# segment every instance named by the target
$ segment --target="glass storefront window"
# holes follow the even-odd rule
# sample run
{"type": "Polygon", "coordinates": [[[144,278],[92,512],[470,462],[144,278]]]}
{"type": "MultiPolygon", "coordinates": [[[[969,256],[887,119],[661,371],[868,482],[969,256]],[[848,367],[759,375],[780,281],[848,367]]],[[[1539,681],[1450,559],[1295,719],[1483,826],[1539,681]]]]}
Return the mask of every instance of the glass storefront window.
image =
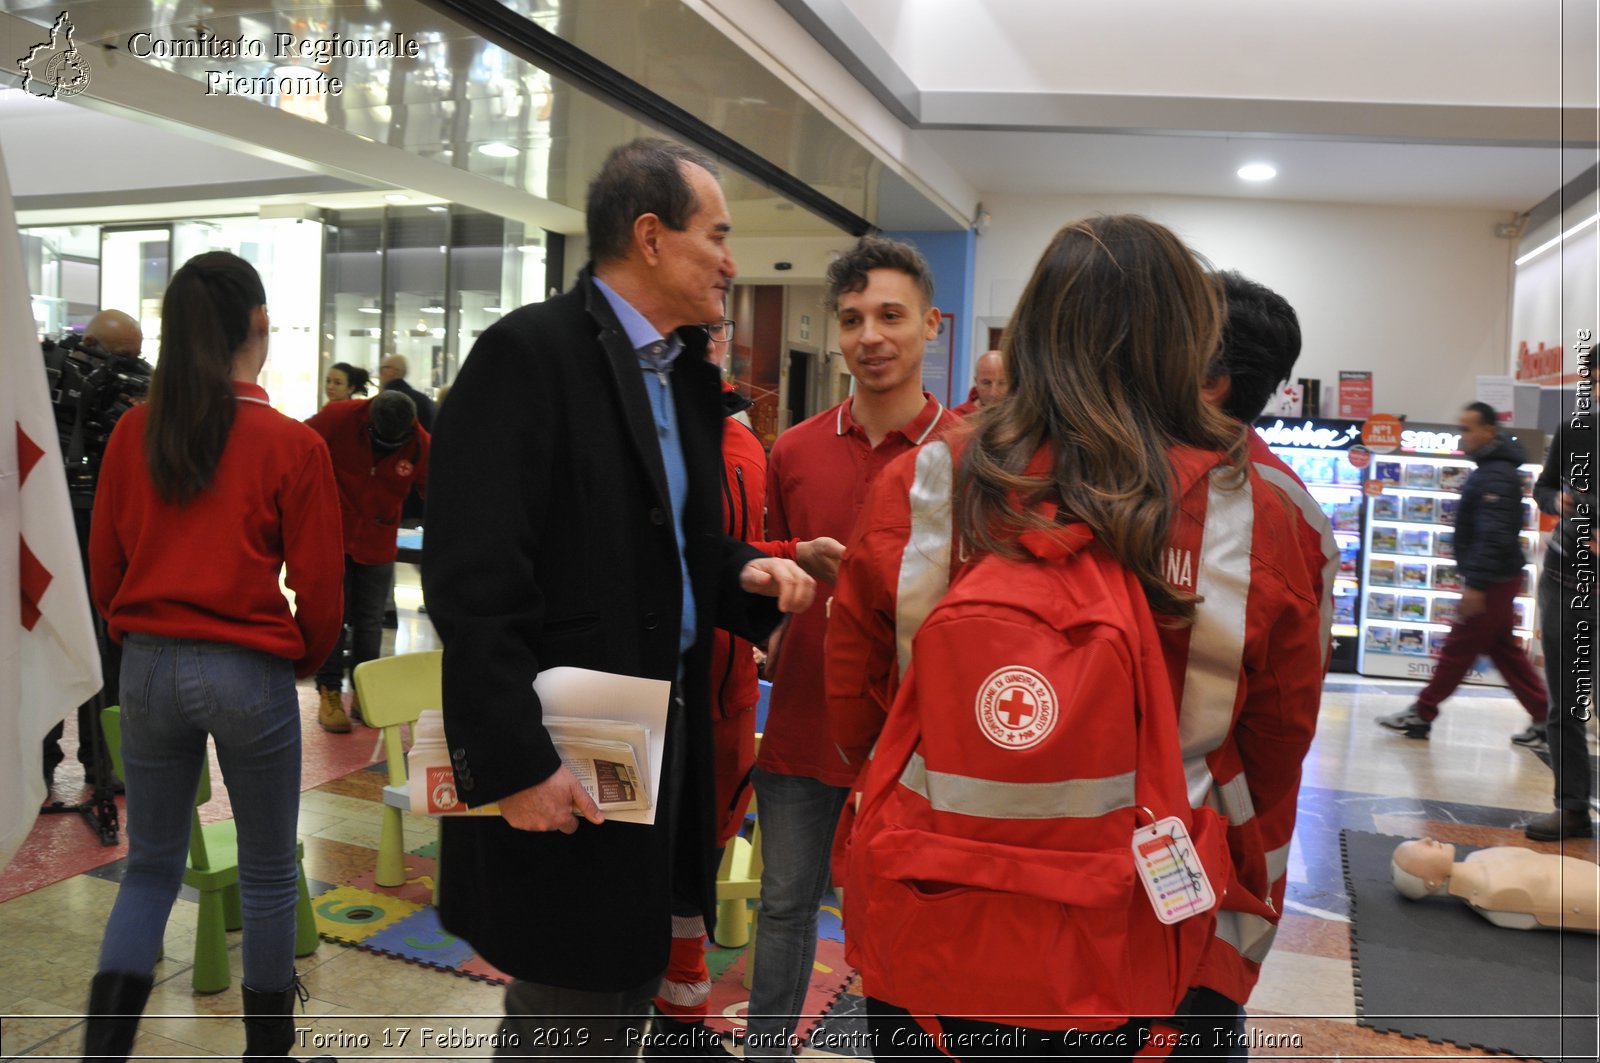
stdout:
{"type": "Polygon", "coordinates": [[[277,409],[300,420],[315,412],[320,389],[317,336],[320,301],[322,258],[322,222],[302,217],[233,216],[186,220],[172,223],[172,263],[174,270],[194,256],[211,251],[228,251],[250,262],[260,274],[266,293],[271,329],[267,362],[259,379],[277,409]]]}
{"type": "Polygon", "coordinates": [[[146,360],[154,365],[159,347],[161,321],[160,312],[161,302],[171,271],[172,225],[128,228],[105,227],[101,233],[100,309],[120,309],[138,319],[143,333],[146,360]]]}
{"type": "Polygon", "coordinates": [[[365,369],[375,377],[381,356],[386,318],[383,298],[384,258],[384,210],[342,211],[331,216],[325,228],[324,263],[323,329],[319,376],[311,395],[318,408],[325,401],[321,381],[330,365],[341,362],[365,369]]]}
{"type": "Polygon", "coordinates": [[[426,207],[398,207],[387,210],[385,258],[386,303],[390,312],[387,341],[380,355],[402,354],[408,362],[408,381],[416,388],[429,390],[447,382],[446,336],[449,328],[447,298],[451,219],[448,211],[434,211],[426,207]]]}
{"type": "Polygon", "coordinates": [[[544,271],[544,251],[541,232],[526,233],[523,224],[480,212],[458,208],[453,217],[454,236],[451,257],[450,279],[453,298],[455,336],[448,355],[446,383],[452,379],[480,334],[512,308],[543,299],[544,271]]]}
{"type": "Polygon", "coordinates": [[[27,228],[19,230],[36,331],[41,338],[45,336],[59,337],[69,332],[81,330],[99,309],[100,287],[100,227],[95,224],[27,228]]]}

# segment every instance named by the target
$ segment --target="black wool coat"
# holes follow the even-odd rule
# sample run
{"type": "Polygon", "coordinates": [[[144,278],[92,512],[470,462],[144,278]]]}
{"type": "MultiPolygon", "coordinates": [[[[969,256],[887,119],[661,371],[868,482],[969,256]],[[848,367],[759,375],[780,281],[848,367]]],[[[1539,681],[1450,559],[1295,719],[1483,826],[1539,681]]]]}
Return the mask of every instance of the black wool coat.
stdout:
{"type": "MultiPolygon", "coordinates": [[[[436,420],[422,575],[427,608],[444,644],[443,711],[459,794],[469,805],[484,805],[537,784],[559,766],[531,684],[542,668],[567,665],[673,681],[679,672],[681,576],[666,477],[642,369],[610,306],[586,269],[570,292],[509,314],[478,338],[436,420]]],[[[738,571],[759,552],[722,534],[719,490],[721,411],[718,371],[705,360],[705,331],[691,328],[670,376],[689,483],[684,520],[685,553],[697,608],[697,641],[684,659],[683,700],[669,727],[667,762],[683,765],[679,779],[663,779],[662,791],[681,793],[679,807],[658,809],[657,826],[582,823],[575,834],[522,832],[495,816],[448,818],[442,824],[440,904],[442,922],[497,967],[519,978],[576,989],[608,992],[636,986],[666,969],[673,894],[698,903],[710,926],[714,913],[715,844],[708,679],[712,624],[757,640],[779,620],[774,601],[738,590],[738,571]]]]}

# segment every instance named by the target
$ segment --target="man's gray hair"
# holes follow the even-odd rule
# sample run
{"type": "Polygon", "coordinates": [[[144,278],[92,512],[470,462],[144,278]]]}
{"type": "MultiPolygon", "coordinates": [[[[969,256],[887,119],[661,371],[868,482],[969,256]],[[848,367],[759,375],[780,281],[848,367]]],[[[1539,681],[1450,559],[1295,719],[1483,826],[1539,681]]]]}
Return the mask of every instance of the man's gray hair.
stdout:
{"type": "Polygon", "coordinates": [[[685,164],[701,167],[714,176],[719,175],[715,162],[699,151],[660,138],[640,138],[612,150],[588,188],[586,218],[591,258],[597,264],[625,259],[631,245],[634,222],[644,214],[656,214],[669,229],[683,231],[700,205],[681,167],[685,164]]]}

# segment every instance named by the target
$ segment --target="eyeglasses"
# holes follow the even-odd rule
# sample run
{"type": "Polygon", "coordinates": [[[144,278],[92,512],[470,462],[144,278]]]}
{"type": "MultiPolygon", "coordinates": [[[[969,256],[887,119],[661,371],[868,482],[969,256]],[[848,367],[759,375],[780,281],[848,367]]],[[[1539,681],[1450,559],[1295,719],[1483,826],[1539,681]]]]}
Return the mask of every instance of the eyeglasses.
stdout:
{"type": "Polygon", "coordinates": [[[710,337],[713,341],[722,342],[730,342],[734,334],[735,320],[725,318],[719,321],[704,326],[710,337]]]}

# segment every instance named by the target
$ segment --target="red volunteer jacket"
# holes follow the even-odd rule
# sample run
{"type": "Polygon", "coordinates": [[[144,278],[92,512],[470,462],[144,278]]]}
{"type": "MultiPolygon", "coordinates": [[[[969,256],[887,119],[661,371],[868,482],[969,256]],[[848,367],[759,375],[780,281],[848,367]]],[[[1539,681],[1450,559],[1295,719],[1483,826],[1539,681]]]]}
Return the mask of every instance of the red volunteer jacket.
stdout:
{"type": "Polygon", "coordinates": [[[326,440],[339,490],[345,554],[358,564],[377,565],[394,562],[398,553],[396,538],[402,506],[413,485],[424,498],[430,435],[418,424],[414,437],[390,454],[378,457],[367,431],[371,399],[353,399],[330,403],[305,422],[326,440]]]}
{"type": "Polygon", "coordinates": [[[183,508],[162,502],[149,475],[144,439],[149,407],[137,406],[120,419],[107,444],[92,519],[89,549],[92,596],[113,640],[120,642],[128,632],[231,643],[289,659],[302,679],[316,669],[330,653],[342,622],[343,559],[337,522],[337,493],[326,447],[313,431],[271,408],[264,390],[253,384],[234,383],[238,412],[211,485],[183,508]],[[280,589],[280,571],[296,597],[293,612],[280,589]]]}
{"type": "MultiPolygon", "coordinates": [[[[713,632],[711,681],[716,809],[720,817],[719,844],[726,846],[738,832],[748,809],[750,795],[745,782],[755,761],[755,711],[759,697],[759,679],[751,644],[719,628],[713,632]]],[[[774,557],[794,559],[794,543],[760,541],[763,525],[767,455],[758,435],[732,415],[750,405],[725,382],[722,452],[724,466],[722,483],[724,531],[774,557]]]]}
{"type": "Polygon", "coordinates": [[[1047,1029],[1110,1030],[1134,1016],[1169,1016],[1186,990],[1212,931],[1213,909],[1190,911],[1173,926],[1163,926],[1135,874],[1135,829],[1172,815],[1185,824],[1214,887],[1226,874],[1226,854],[1214,812],[1189,809],[1178,748],[1176,719],[1155,622],[1136,578],[1094,541],[1086,526],[1074,523],[1051,534],[1025,534],[1021,545],[1043,562],[974,561],[915,635],[916,658],[891,708],[881,741],[866,771],[844,895],[848,953],[868,993],[916,1013],[956,1015],[1047,1029]]]}
{"type": "MultiPolygon", "coordinates": [[[[1227,817],[1234,875],[1198,982],[1243,1004],[1253,986],[1279,919],[1302,760],[1313,736],[1328,646],[1294,505],[1253,465],[1241,486],[1228,489],[1231,473],[1214,453],[1178,447],[1171,453],[1181,505],[1169,537],[1168,581],[1205,596],[1193,627],[1160,630],[1171,679],[1193,805],[1209,804],[1227,817]]],[[[876,740],[899,678],[910,664],[913,635],[943,594],[960,562],[951,553],[951,457],[945,446],[926,446],[915,458],[890,465],[879,479],[850,541],[831,609],[826,658],[830,727],[839,750],[852,764],[863,765],[876,740]]]]}

